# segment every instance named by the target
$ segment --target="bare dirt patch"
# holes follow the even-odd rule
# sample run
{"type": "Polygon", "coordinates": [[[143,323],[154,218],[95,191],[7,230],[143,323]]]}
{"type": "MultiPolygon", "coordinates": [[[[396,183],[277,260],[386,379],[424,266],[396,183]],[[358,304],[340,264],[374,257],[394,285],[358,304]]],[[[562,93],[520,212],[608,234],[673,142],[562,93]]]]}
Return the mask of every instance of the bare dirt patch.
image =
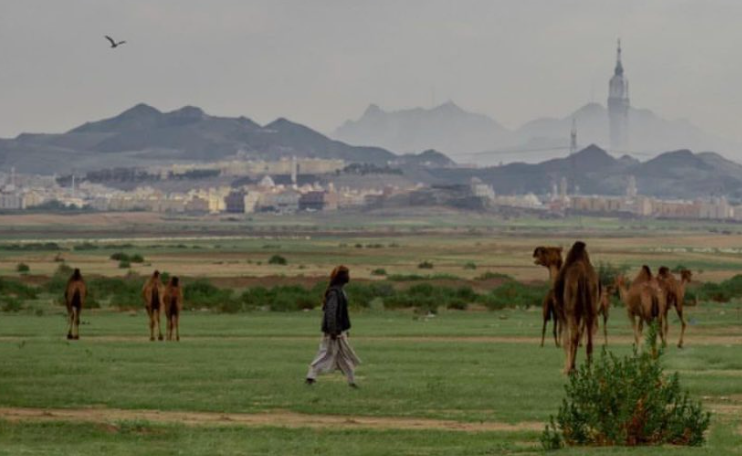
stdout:
{"type": "Polygon", "coordinates": [[[257,427],[269,426],[294,428],[375,429],[434,430],[468,432],[502,432],[539,431],[543,429],[543,423],[535,422],[525,422],[513,424],[497,422],[464,422],[418,418],[351,416],[301,414],[287,411],[276,411],[252,414],[201,412],[111,409],[103,408],[69,409],[0,408],[0,418],[10,421],[66,421],[108,424],[120,421],[144,421],[161,424],[179,424],[191,426],[216,426],[231,425],[257,427]]]}

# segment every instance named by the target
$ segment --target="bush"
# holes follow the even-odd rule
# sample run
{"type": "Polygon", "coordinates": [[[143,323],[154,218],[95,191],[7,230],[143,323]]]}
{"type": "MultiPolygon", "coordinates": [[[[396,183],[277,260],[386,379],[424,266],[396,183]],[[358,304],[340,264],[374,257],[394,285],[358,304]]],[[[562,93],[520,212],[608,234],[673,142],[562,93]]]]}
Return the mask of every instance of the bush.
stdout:
{"type": "Polygon", "coordinates": [[[123,260],[119,262],[118,267],[121,269],[126,269],[131,267],[131,263],[127,260],[123,260]]]}
{"type": "Polygon", "coordinates": [[[0,277],[0,295],[7,298],[16,298],[22,300],[36,299],[38,295],[37,289],[24,284],[18,281],[5,279],[0,277]]]}
{"type": "Polygon", "coordinates": [[[719,302],[728,302],[732,299],[742,297],[742,275],[735,275],[735,276],[719,283],[714,283],[708,282],[704,283],[699,287],[695,288],[695,294],[697,299],[704,300],[709,300],[719,302]]]}
{"type": "Polygon", "coordinates": [[[378,268],[371,271],[371,275],[376,276],[385,276],[387,275],[387,271],[383,268],[378,268]]]}
{"type": "Polygon", "coordinates": [[[208,279],[197,279],[186,284],[183,289],[184,295],[184,305],[191,309],[204,308],[219,310],[232,309],[235,305],[229,301],[235,300],[230,289],[221,289],[212,284],[208,279]]]}
{"type": "Polygon", "coordinates": [[[540,306],[548,289],[548,285],[526,285],[516,281],[507,281],[480,299],[483,304],[491,310],[497,310],[510,307],[521,307],[540,306]]]}
{"type": "Polygon", "coordinates": [[[288,263],[286,259],[283,256],[275,254],[268,259],[268,264],[285,265],[288,263]]]}
{"type": "Polygon", "coordinates": [[[475,270],[477,269],[477,265],[473,262],[468,262],[464,264],[463,269],[468,270],[475,270]]]}
{"type": "Polygon", "coordinates": [[[18,263],[16,267],[16,271],[20,273],[26,273],[30,272],[30,268],[27,264],[23,263],[18,263]]]}
{"type": "Polygon", "coordinates": [[[129,261],[129,257],[126,253],[120,252],[115,252],[117,253],[113,253],[110,257],[111,260],[116,261],[129,261]]]}
{"type": "Polygon", "coordinates": [[[1,308],[3,312],[17,312],[23,309],[23,303],[21,300],[11,296],[6,296],[0,301],[2,304],[1,308]]]}
{"type": "Polygon", "coordinates": [[[135,255],[131,256],[129,261],[132,263],[144,263],[145,260],[143,256],[139,254],[133,254],[135,255]]]}
{"type": "Polygon", "coordinates": [[[628,270],[630,269],[628,265],[615,266],[611,263],[602,261],[598,263],[597,273],[598,273],[600,283],[604,285],[613,285],[619,275],[625,275],[628,270]]]}
{"type": "Polygon", "coordinates": [[[86,251],[95,250],[99,249],[99,245],[88,242],[83,242],[85,243],[75,245],[73,246],[73,250],[78,251],[86,251]]]}
{"type": "Polygon", "coordinates": [[[433,263],[429,261],[426,260],[418,264],[418,268],[421,269],[433,269],[434,267],[433,263]]]}
{"type": "MultiPolygon", "coordinates": [[[[666,375],[661,362],[662,351],[656,357],[649,353],[655,351],[656,346],[649,344],[652,349],[639,354],[635,347],[633,355],[620,358],[604,349],[596,363],[590,368],[584,363],[577,372],[569,377],[569,383],[565,387],[566,395],[556,417],[552,416],[541,437],[542,446],[546,449],[556,449],[566,445],[614,446],[660,445],[664,444],[698,446],[705,442],[704,434],[710,424],[710,414],[703,411],[701,404],[690,400],[688,392],[681,390],[678,374],[666,375]]],[[[656,339],[657,328],[655,324],[650,330],[649,340],[656,339]]]]}
{"type": "Polygon", "coordinates": [[[514,278],[509,275],[501,273],[497,273],[489,271],[486,271],[474,279],[478,281],[483,281],[497,279],[510,280],[514,278]]]}

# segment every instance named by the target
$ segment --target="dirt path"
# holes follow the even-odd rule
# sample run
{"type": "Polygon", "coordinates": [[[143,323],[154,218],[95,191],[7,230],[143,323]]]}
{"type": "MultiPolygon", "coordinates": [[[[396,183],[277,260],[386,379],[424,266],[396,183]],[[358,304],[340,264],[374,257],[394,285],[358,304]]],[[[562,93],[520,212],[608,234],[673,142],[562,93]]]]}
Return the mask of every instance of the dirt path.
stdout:
{"type": "Polygon", "coordinates": [[[11,421],[60,421],[87,422],[103,424],[114,424],[119,421],[128,421],[141,420],[159,424],[180,424],[192,426],[209,425],[215,426],[231,425],[255,427],[268,426],[299,428],[374,429],[434,430],[468,432],[496,432],[541,431],[544,425],[537,422],[527,422],[512,424],[497,422],[479,422],[475,423],[419,418],[313,415],[282,411],[255,414],[138,410],[111,409],[103,408],[73,409],[0,408],[0,419],[11,421]]]}
{"type": "MultiPolygon", "coordinates": [[[[540,337],[508,336],[353,336],[351,340],[361,342],[391,342],[414,343],[439,342],[525,344],[540,345],[540,337]]],[[[183,341],[232,341],[236,340],[253,341],[319,341],[319,336],[255,336],[243,335],[221,336],[205,335],[187,336],[183,335],[183,341]]],[[[723,336],[701,335],[690,337],[686,334],[685,345],[689,347],[695,345],[704,346],[727,345],[742,345],[742,336],[723,336]]],[[[91,335],[87,336],[83,334],[81,341],[124,342],[132,342],[151,343],[146,335],[135,336],[131,335],[91,335]]],[[[18,342],[38,339],[57,340],[64,340],[63,335],[59,337],[39,336],[0,336],[0,342],[18,342]]],[[[634,340],[632,336],[609,336],[609,345],[631,345],[634,340]]],[[[676,341],[670,337],[667,347],[674,348],[676,341]]],[[[597,338],[594,342],[596,346],[602,346],[602,336],[597,338]]],[[[555,348],[552,340],[547,340],[548,348],[555,348]]]]}

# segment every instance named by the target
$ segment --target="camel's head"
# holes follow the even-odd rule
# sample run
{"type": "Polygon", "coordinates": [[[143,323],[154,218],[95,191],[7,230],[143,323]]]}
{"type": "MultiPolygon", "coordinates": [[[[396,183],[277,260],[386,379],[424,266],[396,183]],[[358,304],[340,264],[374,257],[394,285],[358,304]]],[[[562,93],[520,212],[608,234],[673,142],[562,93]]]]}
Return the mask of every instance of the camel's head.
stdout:
{"type": "Polygon", "coordinates": [[[540,246],[535,249],[533,254],[534,262],[537,265],[549,268],[549,267],[554,266],[561,269],[562,261],[562,253],[563,249],[560,247],[550,247],[540,246]]]}
{"type": "Polygon", "coordinates": [[[681,270],[681,279],[682,281],[687,283],[691,282],[692,276],[692,272],[689,270],[683,269],[685,270],[681,270]]]}

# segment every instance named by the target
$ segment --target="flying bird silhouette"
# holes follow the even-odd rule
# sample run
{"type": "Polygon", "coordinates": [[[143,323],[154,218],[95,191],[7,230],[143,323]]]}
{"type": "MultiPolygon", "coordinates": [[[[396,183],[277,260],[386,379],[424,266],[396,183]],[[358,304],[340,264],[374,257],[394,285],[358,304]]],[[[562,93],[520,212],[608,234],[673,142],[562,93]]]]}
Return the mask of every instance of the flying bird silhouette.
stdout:
{"type": "Polygon", "coordinates": [[[110,42],[111,46],[111,48],[115,48],[127,42],[125,41],[121,41],[117,42],[112,38],[111,37],[106,35],[105,38],[110,42]]]}

